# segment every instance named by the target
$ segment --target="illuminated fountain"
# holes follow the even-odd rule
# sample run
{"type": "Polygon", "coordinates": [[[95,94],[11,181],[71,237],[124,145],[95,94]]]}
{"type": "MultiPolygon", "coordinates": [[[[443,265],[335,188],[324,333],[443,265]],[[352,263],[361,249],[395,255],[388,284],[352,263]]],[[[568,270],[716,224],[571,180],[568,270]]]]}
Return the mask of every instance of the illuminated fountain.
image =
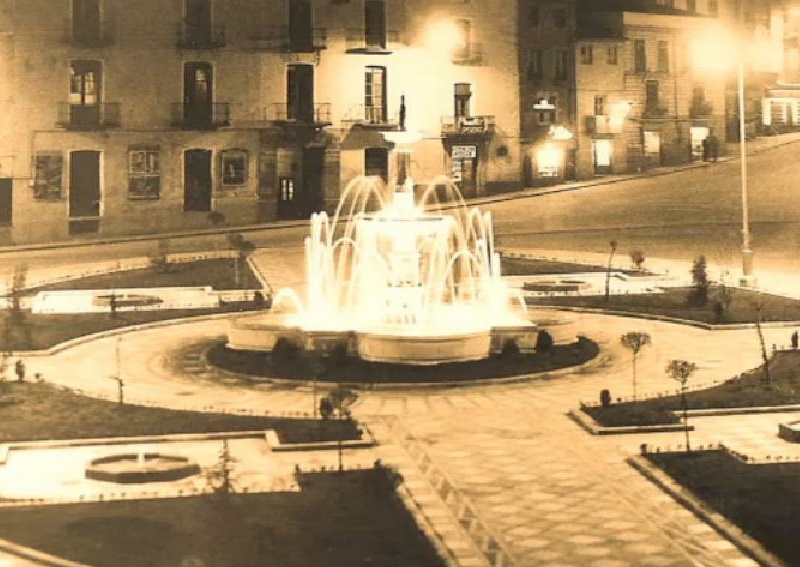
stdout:
{"type": "Polygon", "coordinates": [[[512,293],[500,277],[500,255],[495,252],[491,215],[466,206],[457,188],[445,177],[434,179],[415,201],[411,179],[405,176],[407,156],[400,155],[398,168],[401,185],[391,193],[377,177],[360,177],[349,183],[332,218],[325,211],[311,216],[311,231],[305,242],[307,289],[304,300],[294,289],[281,289],[274,295],[271,314],[234,320],[228,337],[228,348],[260,351],[271,350],[280,339],[324,355],[338,348],[369,361],[420,365],[483,359],[512,342],[522,351],[534,350],[538,329],[528,320],[525,303],[518,290],[512,293]]]}

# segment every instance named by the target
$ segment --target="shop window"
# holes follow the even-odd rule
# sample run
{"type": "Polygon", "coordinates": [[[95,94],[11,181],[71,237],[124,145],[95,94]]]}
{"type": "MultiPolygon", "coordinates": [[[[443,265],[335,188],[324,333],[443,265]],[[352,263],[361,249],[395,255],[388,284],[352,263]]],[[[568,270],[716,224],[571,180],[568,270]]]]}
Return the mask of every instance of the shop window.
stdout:
{"type": "Polygon", "coordinates": [[[660,156],[660,133],[655,131],[643,131],[643,138],[644,152],[647,157],[655,157],[660,156]]]}
{"type": "Polygon", "coordinates": [[[221,158],[222,176],[222,186],[240,186],[245,184],[247,180],[248,158],[248,153],[243,150],[227,150],[222,152],[221,158]]]}
{"type": "Polygon", "coordinates": [[[562,154],[557,147],[552,144],[547,144],[537,152],[537,163],[538,175],[541,177],[558,177],[559,165],[562,159],[562,154]]]}
{"type": "Polygon", "coordinates": [[[141,147],[130,147],[129,152],[129,175],[128,198],[135,200],[155,200],[159,198],[161,188],[160,149],[156,146],[143,146],[141,147]]]}
{"type": "Polygon", "coordinates": [[[63,155],[54,153],[40,153],[35,156],[34,189],[34,198],[42,200],[56,200],[61,199],[62,195],[63,155]]]}

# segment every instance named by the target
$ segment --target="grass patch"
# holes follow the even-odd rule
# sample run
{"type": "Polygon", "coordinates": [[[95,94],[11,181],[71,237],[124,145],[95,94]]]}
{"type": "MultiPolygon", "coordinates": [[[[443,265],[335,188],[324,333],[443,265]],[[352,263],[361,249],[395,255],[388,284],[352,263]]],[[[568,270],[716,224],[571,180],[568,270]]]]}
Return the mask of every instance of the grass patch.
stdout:
{"type": "Polygon", "coordinates": [[[289,443],[361,438],[358,424],[351,420],[337,420],[327,421],[270,417],[215,414],[145,407],[125,404],[121,407],[113,402],[83,396],[46,383],[30,383],[4,382],[0,385],[0,442],[58,439],[72,439],[214,432],[276,430],[282,442],[289,443]]]}
{"type": "Polygon", "coordinates": [[[417,528],[413,519],[396,496],[393,479],[382,469],[333,474],[301,475],[302,491],[295,493],[276,493],[116,502],[3,509],[0,519],[0,537],[61,557],[91,565],[171,567],[181,565],[261,567],[305,567],[311,565],[338,567],[365,565],[426,567],[444,565],[432,545],[417,528]]]}
{"type": "Polygon", "coordinates": [[[168,264],[169,270],[165,272],[153,267],[89,276],[26,289],[26,295],[35,295],[38,291],[47,290],[112,289],[129,288],[189,287],[210,286],[216,290],[247,289],[260,289],[261,285],[246,262],[241,263],[240,278],[238,285],[235,278],[235,260],[230,258],[200,260],[186,263],[168,264]]]}
{"type": "MultiPolygon", "coordinates": [[[[770,383],[765,383],[763,366],[744,373],[739,377],[724,382],[706,389],[687,393],[687,405],[689,409],[732,408],[764,407],[796,404],[800,404],[800,350],[775,352],[770,360],[769,365],[771,379],[770,383]]],[[[682,403],[679,394],[653,399],[613,404],[606,408],[600,407],[584,407],[584,412],[590,415],[600,424],[606,426],[649,425],[674,423],[679,420],[670,411],[682,410],[682,403]]]]}
{"type": "Polygon", "coordinates": [[[757,317],[756,302],[763,301],[762,321],[800,321],[800,301],[780,296],[761,293],[750,290],[727,288],[732,298],[727,314],[721,320],[714,309],[714,304],[719,288],[712,287],[709,293],[709,300],[705,306],[696,307],[688,305],[688,298],[692,288],[687,287],[665,289],[662,294],[646,294],[612,295],[607,303],[603,296],[535,297],[525,298],[528,305],[541,305],[605,309],[672,317],[707,323],[753,323],[757,317]]]}
{"type": "MultiPolygon", "coordinates": [[[[6,343],[1,348],[6,351],[21,351],[46,349],[68,340],[95,333],[140,324],[219,313],[248,311],[256,309],[253,302],[229,303],[213,309],[169,309],[146,311],[119,311],[114,318],[108,313],[58,314],[35,314],[28,311],[23,312],[23,323],[9,324],[10,310],[0,310],[0,329],[10,328],[6,343]]],[[[5,343],[4,336],[0,343],[5,343]]]]}
{"type": "MultiPolygon", "coordinates": [[[[599,349],[595,342],[581,337],[578,342],[568,345],[559,345],[544,353],[496,356],[480,361],[451,363],[432,366],[411,366],[398,364],[374,363],[351,357],[336,362],[329,359],[319,381],[372,384],[374,383],[420,383],[453,382],[515,376],[552,370],[579,365],[597,356],[599,349]]],[[[207,357],[211,363],[228,370],[257,377],[308,380],[314,373],[311,360],[296,353],[292,355],[277,356],[269,352],[252,352],[227,349],[223,342],[210,349],[207,357]]]]}
{"type": "Polygon", "coordinates": [[[647,458],[710,507],[721,514],[790,565],[800,565],[800,548],[797,544],[797,526],[800,521],[800,507],[796,506],[800,499],[800,463],[749,465],[739,461],[723,451],[706,451],[689,453],[649,453],[647,458]]]}
{"type": "Polygon", "coordinates": [[[550,275],[589,272],[605,272],[607,268],[597,265],[572,263],[538,259],[503,257],[501,261],[501,274],[505,276],[550,275]]]}

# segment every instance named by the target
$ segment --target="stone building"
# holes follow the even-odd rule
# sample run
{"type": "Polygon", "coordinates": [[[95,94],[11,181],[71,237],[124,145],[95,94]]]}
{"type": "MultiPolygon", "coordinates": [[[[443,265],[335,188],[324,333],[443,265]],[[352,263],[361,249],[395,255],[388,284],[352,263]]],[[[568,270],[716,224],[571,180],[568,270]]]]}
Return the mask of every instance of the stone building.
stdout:
{"type": "Polygon", "coordinates": [[[0,78],[0,99],[4,106],[0,125],[0,237],[4,243],[55,241],[90,235],[115,235],[205,228],[222,221],[237,225],[305,217],[315,210],[333,208],[344,185],[360,174],[393,177],[398,144],[411,146],[410,173],[417,184],[432,182],[442,173],[452,174],[467,197],[517,187],[520,173],[516,4],[509,0],[455,3],[449,0],[37,0],[0,0],[0,78]]]}

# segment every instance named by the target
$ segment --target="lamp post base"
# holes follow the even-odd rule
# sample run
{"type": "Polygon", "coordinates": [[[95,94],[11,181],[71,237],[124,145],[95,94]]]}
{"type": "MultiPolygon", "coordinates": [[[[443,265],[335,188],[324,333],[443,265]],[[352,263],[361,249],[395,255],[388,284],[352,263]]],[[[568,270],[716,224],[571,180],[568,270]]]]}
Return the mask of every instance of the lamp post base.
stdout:
{"type": "Polygon", "coordinates": [[[757,280],[753,272],[753,251],[749,249],[742,249],[742,275],[739,280],[740,287],[753,288],[757,287],[757,280]]]}

